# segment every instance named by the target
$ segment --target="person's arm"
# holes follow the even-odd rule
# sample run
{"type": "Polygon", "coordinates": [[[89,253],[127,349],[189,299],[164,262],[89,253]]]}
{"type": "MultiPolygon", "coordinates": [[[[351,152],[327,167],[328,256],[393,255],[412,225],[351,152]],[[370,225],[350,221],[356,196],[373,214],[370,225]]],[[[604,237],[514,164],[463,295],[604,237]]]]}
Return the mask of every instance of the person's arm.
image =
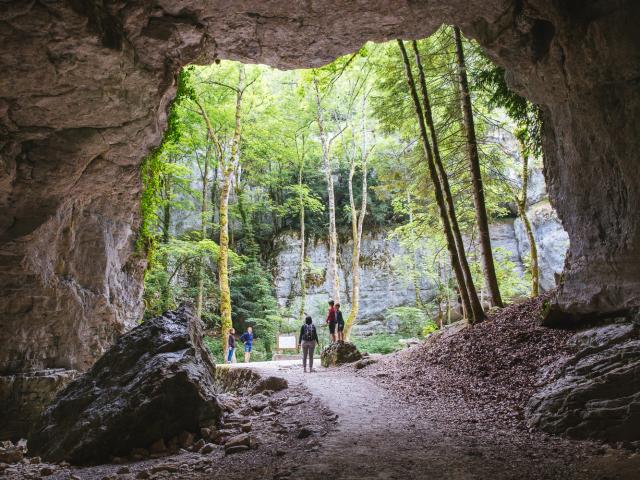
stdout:
{"type": "Polygon", "coordinates": [[[239,340],[240,342],[245,343],[246,341],[246,333],[244,333],[240,336],[239,340]]]}
{"type": "Polygon", "coordinates": [[[317,333],[316,327],[314,325],[313,330],[313,334],[314,340],[318,345],[319,343],[319,339],[317,333]]]}
{"type": "Polygon", "coordinates": [[[298,344],[300,345],[302,343],[304,331],[304,326],[302,326],[300,330],[299,339],[298,344]]]}

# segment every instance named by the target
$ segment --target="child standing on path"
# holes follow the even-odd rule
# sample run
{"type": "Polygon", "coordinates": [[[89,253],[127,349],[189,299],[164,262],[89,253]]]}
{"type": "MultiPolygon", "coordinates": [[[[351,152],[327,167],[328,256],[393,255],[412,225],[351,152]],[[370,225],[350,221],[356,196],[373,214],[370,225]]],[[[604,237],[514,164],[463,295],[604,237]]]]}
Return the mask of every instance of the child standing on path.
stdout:
{"type": "Polygon", "coordinates": [[[334,307],[334,301],[329,299],[328,305],[329,303],[329,308],[327,317],[326,322],[329,326],[329,331],[331,338],[332,343],[336,342],[336,333],[335,335],[336,329],[336,311],[334,307]]]}
{"type": "Polygon", "coordinates": [[[336,313],[337,333],[337,338],[338,342],[344,342],[344,331],[345,323],[343,317],[342,311],[340,309],[340,305],[338,302],[335,306],[336,313]]]}
{"type": "Polygon", "coordinates": [[[313,358],[315,346],[319,343],[316,327],[313,325],[311,316],[307,316],[305,320],[305,324],[301,327],[299,339],[299,344],[301,345],[303,353],[303,364],[304,372],[307,373],[307,359],[308,357],[309,368],[309,372],[316,372],[313,368],[313,358]]]}
{"type": "Polygon", "coordinates": [[[229,328],[228,343],[228,349],[227,362],[228,364],[232,363],[233,357],[234,359],[235,343],[235,331],[232,327],[230,330],[229,328]]]}
{"type": "Polygon", "coordinates": [[[252,345],[254,337],[252,331],[252,327],[248,327],[246,332],[240,337],[240,341],[244,343],[244,362],[249,364],[252,350],[252,345]]]}

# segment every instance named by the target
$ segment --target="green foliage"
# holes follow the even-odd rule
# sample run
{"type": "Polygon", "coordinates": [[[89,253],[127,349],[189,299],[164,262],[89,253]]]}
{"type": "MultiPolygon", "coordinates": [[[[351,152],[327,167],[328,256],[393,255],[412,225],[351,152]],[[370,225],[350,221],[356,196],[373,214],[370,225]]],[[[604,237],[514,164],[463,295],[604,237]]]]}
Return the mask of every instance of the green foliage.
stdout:
{"type": "Polygon", "coordinates": [[[384,354],[388,354],[402,349],[403,347],[399,341],[402,337],[400,335],[380,334],[376,334],[370,336],[358,338],[353,338],[352,341],[361,352],[384,354]]]}
{"type": "Polygon", "coordinates": [[[439,329],[438,325],[432,320],[430,318],[424,325],[421,333],[423,337],[426,337],[432,333],[433,333],[439,329]]]}
{"type": "MultiPolygon", "coordinates": [[[[415,306],[392,309],[389,314],[399,316],[400,336],[423,336],[437,327],[429,317],[440,306],[454,303],[456,296],[430,178],[419,142],[412,104],[406,88],[402,64],[395,42],[380,45],[366,44],[360,51],[313,70],[283,72],[261,65],[246,66],[247,86],[243,93],[242,128],[239,159],[229,158],[234,127],[238,63],[225,61],[209,66],[191,66],[182,70],[166,133],[160,146],[146,158],[140,171],[144,185],[138,248],[148,254],[149,266],[145,275],[145,316],[152,316],[198,296],[199,280],[203,274],[204,319],[212,335],[219,335],[218,253],[220,168],[233,163],[233,179],[229,213],[232,310],[232,322],[239,332],[252,324],[256,334],[256,358],[270,358],[276,332],[291,329],[275,299],[272,274],[283,234],[298,230],[303,206],[307,239],[324,240],[328,229],[328,199],[318,127],[314,119],[316,108],[315,85],[320,92],[327,136],[333,139],[330,162],[335,186],[338,236],[342,245],[351,238],[351,209],[349,205],[348,182],[351,160],[367,152],[369,192],[362,192],[363,167],[356,168],[353,181],[355,203],[359,206],[363,194],[368,194],[364,233],[384,231],[399,242],[403,252],[388,260],[397,276],[412,287],[433,286],[437,293],[431,304],[417,294],[415,306]]],[[[513,196],[505,180],[515,161],[491,137],[496,126],[512,128],[499,107],[512,116],[533,153],[539,144],[540,126],[538,110],[506,89],[503,72],[492,65],[473,42],[467,42],[468,62],[488,213],[494,219],[510,214],[505,201],[513,196]]],[[[470,239],[474,236],[475,220],[463,134],[451,28],[444,26],[432,36],[418,42],[427,76],[442,159],[448,172],[461,228],[470,239]]],[[[496,255],[498,276],[504,297],[518,296],[527,279],[519,279],[507,255],[496,255]]],[[[360,340],[368,351],[387,352],[400,348],[396,337],[379,335],[360,340]]],[[[308,286],[317,286],[325,281],[325,265],[315,265],[307,258],[304,269],[308,286]]],[[[206,340],[217,357],[222,354],[218,336],[206,340]]],[[[316,317],[324,312],[326,304],[311,308],[316,317]]],[[[484,279],[476,265],[475,272],[480,286],[484,279]]],[[[321,337],[326,341],[326,328],[319,324],[321,337]]]]}
{"type": "Polygon", "coordinates": [[[270,358],[271,352],[275,344],[275,335],[280,329],[283,320],[279,313],[273,290],[271,277],[263,268],[256,259],[249,259],[241,270],[231,277],[232,316],[234,327],[238,331],[244,331],[248,325],[253,327],[255,336],[261,340],[266,355],[270,358]]]}
{"type": "Polygon", "coordinates": [[[216,363],[223,363],[225,362],[222,339],[220,337],[216,337],[204,336],[204,342],[209,350],[216,363]]]}
{"type": "Polygon", "coordinates": [[[414,307],[397,307],[386,310],[386,318],[396,318],[398,322],[398,334],[408,337],[415,337],[421,334],[424,327],[428,320],[426,314],[422,309],[414,307]]]}

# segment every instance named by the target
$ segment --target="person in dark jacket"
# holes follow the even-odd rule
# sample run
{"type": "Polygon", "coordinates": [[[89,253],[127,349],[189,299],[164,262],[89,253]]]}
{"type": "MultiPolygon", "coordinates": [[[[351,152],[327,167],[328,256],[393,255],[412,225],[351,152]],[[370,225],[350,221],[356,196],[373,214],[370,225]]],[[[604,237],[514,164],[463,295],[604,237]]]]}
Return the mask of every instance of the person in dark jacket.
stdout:
{"type": "Polygon", "coordinates": [[[246,332],[240,337],[240,341],[244,343],[244,362],[249,364],[252,350],[252,346],[254,338],[252,327],[248,327],[246,332]]]}
{"type": "Polygon", "coordinates": [[[235,349],[235,331],[232,327],[230,330],[229,328],[228,343],[228,350],[227,359],[226,359],[228,364],[232,363],[234,353],[235,349]]]}
{"type": "Polygon", "coordinates": [[[342,312],[340,308],[340,304],[336,302],[335,307],[336,312],[337,334],[337,342],[344,342],[344,330],[345,324],[342,312]]]}
{"type": "Polygon", "coordinates": [[[307,316],[305,320],[305,324],[301,327],[299,339],[299,345],[301,345],[303,354],[303,364],[304,372],[307,373],[307,358],[309,365],[309,372],[316,372],[313,368],[313,358],[315,346],[319,343],[316,327],[313,325],[311,316],[307,316]]]}

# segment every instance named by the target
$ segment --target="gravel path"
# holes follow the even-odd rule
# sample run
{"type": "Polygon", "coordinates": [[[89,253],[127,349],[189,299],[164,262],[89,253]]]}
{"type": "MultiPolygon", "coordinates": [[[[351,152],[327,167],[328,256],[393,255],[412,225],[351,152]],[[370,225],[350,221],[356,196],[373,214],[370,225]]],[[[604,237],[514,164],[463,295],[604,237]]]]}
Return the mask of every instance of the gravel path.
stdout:
{"type": "MultiPolygon", "coordinates": [[[[411,382],[411,378],[399,379],[383,370],[392,368],[395,357],[391,356],[361,370],[349,366],[329,369],[317,368],[317,373],[305,374],[298,362],[269,362],[235,365],[231,368],[250,368],[263,376],[278,376],[288,380],[289,388],[271,396],[275,408],[246,414],[253,424],[252,433],[260,443],[258,449],[227,456],[221,446],[206,454],[183,451],[173,455],[119,465],[110,464],[81,468],[42,464],[17,464],[0,472],[0,478],[33,478],[105,480],[170,479],[280,480],[443,479],[484,479],[640,480],[640,454],[612,449],[591,443],[570,441],[513,427],[510,422],[495,421],[496,410],[480,408],[462,389],[429,396],[421,394],[408,399],[406,384],[400,389],[398,382],[411,382]]],[[[435,383],[448,380],[438,367],[424,367],[435,383]]],[[[236,397],[240,404],[239,412],[256,400],[254,396],[236,397]]]]}
{"type": "Polygon", "coordinates": [[[329,369],[318,368],[316,373],[304,374],[299,366],[290,362],[265,362],[250,365],[259,374],[285,377],[292,385],[301,384],[326,407],[338,414],[337,428],[322,439],[319,451],[309,455],[304,466],[295,467],[291,478],[310,479],[330,478],[339,479],[615,479],[623,480],[640,479],[640,456],[624,450],[614,450],[587,442],[576,442],[506,427],[493,427],[482,420],[482,412],[473,412],[473,416],[468,415],[464,398],[457,398],[455,402],[434,402],[433,409],[404,401],[372,377],[348,367],[329,369]]]}

